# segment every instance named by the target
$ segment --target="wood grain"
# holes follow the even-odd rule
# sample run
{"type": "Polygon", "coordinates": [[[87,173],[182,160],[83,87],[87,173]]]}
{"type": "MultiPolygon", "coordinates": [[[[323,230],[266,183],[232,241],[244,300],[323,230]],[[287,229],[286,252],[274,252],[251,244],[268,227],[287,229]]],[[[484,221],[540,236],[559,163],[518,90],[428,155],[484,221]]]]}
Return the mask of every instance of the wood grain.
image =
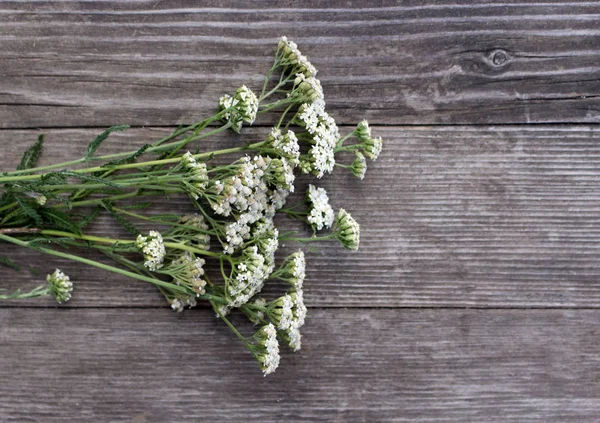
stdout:
{"type": "MultiPolygon", "coordinates": [[[[324,422],[520,422],[594,422],[600,412],[600,349],[598,327],[599,311],[515,310],[347,310],[341,309],[311,310],[304,332],[304,348],[298,354],[283,353],[282,367],[274,374],[264,378],[252,358],[224,324],[216,320],[209,310],[198,310],[176,315],[166,310],[89,309],[63,310],[0,309],[0,336],[0,417],[3,422],[145,422],[250,421],[273,422],[289,421],[324,422]]],[[[242,333],[252,333],[250,325],[241,325],[242,333]]]]}
{"type": "Polygon", "coordinates": [[[74,2],[70,1],[3,2],[0,6],[0,128],[107,126],[119,123],[138,125],[171,125],[195,120],[213,111],[218,97],[244,83],[257,90],[271,62],[278,36],[286,35],[296,40],[318,68],[333,114],[341,123],[352,124],[365,117],[376,124],[447,124],[600,122],[600,34],[597,24],[600,17],[600,4],[593,2],[532,1],[507,3],[458,1],[449,3],[380,1],[367,4],[359,1],[325,3],[315,0],[292,5],[279,2],[198,2],[180,0],[167,1],[74,2]]]}
{"type": "MultiPolygon", "coordinates": [[[[359,181],[338,169],[331,177],[323,178],[318,184],[328,188],[333,206],[347,208],[362,225],[361,251],[355,253],[344,251],[337,245],[320,244],[321,253],[308,255],[307,295],[310,306],[361,307],[597,307],[600,303],[600,238],[597,233],[600,221],[600,135],[594,126],[499,127],[377,127],[373,131],[385,138],[385,149],[378,161],[371,163],[365,181],[359,181]]],[[[60,261],[36,258],[28,252],[14,252],[11,247],[2,246],[0,250],[26,263],[33,260],[44,272],[60,266],[80,282],[70,306],[159,306],[165,304],[153,287],[60,261]]],[[[48,131],[43,163],[78,157],[98,130],[67,129],[48,131]]],[[[0,161],[6,171],[15,162],[27,143],[36,138],[38,131],[0,131],[0,161]]],[[[133,129],[110,138],[104,151],[115,152],[133,148],[172,130],[167,128],[133,129]]],[[[254,128],[241,136],[225,135],[205,144],[206,148],[229,147],[248,140],[257,140],[268,131],[264,128],[254,128]]],[[[35,286],[38,276],[1,269],[4,287],[35,286]]],[[[182,212],[190,210],[185,197],[157,201],[158,209],[182,212]]],[[[92,228],[93,234],[116,230],[108,218],[92,228]]],[[[307,182],[317,183],[316,179],[302,178],[291,204],[302,195],[307,182]]],[[[269,297],[281,292],[281,287],[275,285],[265,291],[269,297]]],[[[280,220],[280,228],[300,228],[287,220],[280,220]]],[[[55,305],[50,300],[31,304],[55,305]]],[[[287,245],[285,252],[295,247],[287,245]]]]}

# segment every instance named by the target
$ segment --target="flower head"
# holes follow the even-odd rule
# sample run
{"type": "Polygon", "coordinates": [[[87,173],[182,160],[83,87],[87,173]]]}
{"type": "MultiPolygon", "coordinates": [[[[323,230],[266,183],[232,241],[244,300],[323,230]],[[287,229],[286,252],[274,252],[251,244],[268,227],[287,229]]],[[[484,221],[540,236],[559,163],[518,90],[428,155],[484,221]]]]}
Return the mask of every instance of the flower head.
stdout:
{"type": "Polygon", "coordinates": [[[156,231],[150,231],[148,236],[138,235],[136,242],[136,246],[140,249],[144,256],[144,266],[148,268],[151,271],[155,271],[159,269],[163,266],[164,259],[166,252],[161,234],[156,231]]]}
{"type": "Polygon", "coordinates": [[[285,332],[280,332],[281,337],[283,338],[290,348],[291,347],[295,353],[301,349],[301,334],[299,329],[293,326],[291,329],[285,332]]]}
{"type": "Polygon", "coordinates": [[[195,256],[191,253],[186,251],[161,270],[158,272],[171,276],[176,284],[187,287],[195,292],[197,296],[201,295],[205,293],[205,287],[207,283],[203,277],[205,272],[203,267],[205,263],[204,259],[195,256]]]}
{"type": "Polygon", "coordinates": [[[334,219],[334,213],[333,209],[329,204],[329,199],[327,195],[326,190],[322,188],[318,188],[311,184],[309,186],[307,193],[307,200],[309,204],[309,213],[307,217],[308,224],[316,231],[325,228],[329,228],[332,226],[334,219]]]}
{"type": "Polygon", "coordinates": [[[266,180],[276,189],[282,189],[290,192],[294,192],[294,182],[295,180],[294,169],[285,158],[275,158],[270,160],[265,175],[266,180]]]}
{"type": "Polygon", "coordinates": [[[304,325],[307,313],[307,309],[304,303],[303,296],[303,291],[300,289],[292,289],[287,294],[272,302],[267,309],[267,313],[274,325],[276,325],[280,335],[294,351],[298,351],[301,346],[301,339],[300,328],[304,325]]]}
{"type": "Polygon", "coordinates": [[[308,77],[301,73],[296,75],[296,76],[292,90],[289,94],[289,97],[293,98],[297,103],[309,103],[318,102],[319,104],[324,103],[324,93],[320,81],[316,78],[312,76],[308,77]]]}
{"type": "Polygon", "coordinates": [[[195,307],[198,304],[194,295],[189,296],[184,296],[180,298],[172,298],[168,300],[169,304],[170,304],[173,311],[180,313],[182,312],[185,306],[189,306],[189,308],[195,307]]]}
{"type": "Polygon", "coordinates": [[[34,197],[38,205],[43,206],[45,205],[47,201],[47,197],[45,195],[41,194],[36,194],[34,197]]]}
{"type": "Polygon", "coordinates": [[[224,111],[223,120],[231,123],[231,127],[235,132],[239,133],[244,122],[251,124],[254,122],[257,114],[259,101],[255,93],[243,84],[241,87],[237,89],[234,95],[230,96],[226,94],[219,99],[218,112],[224,111]]]}
{"type": "Polygon", "coordinates": [[[286,294],[274,301],[270,307],[268,312],[269,316],[273,322],[279,330],[285,331],[291,328],[293,324],[294,316],[293,307],[294,309],[294,302],[291,296],[286,294]]]}
{"type": "Polygon", "coordinates": [[[60,270],[56,268],[55,272],[47,276],[48,289],[55,297],[58,303],[61,303],[69,301],[73,289],[73,285],[69,277],[60,270]]]}
{"type": "Polygon", "coordinates": [[[317,70],[303,54],[299,50],[296,43],[287,39],[284,35],[279,41],[277,54],[277,58],[280,64],[292,74],[300,73],[307,77],[316,76],[317,70]]]}
{"type": "Polygon", "coordinates": [[[362,120],[357,126],[355,130],[355,134],[359,141],[363,142],[368,139],[371,138],[371,129],[367,121],[368,120],[362,120]]]}
{"type": "Polygon", "coordinates": [[[190,214],[182,216],[179,222],[179,226],[174,227],[171,231],[174,236],[182,234],[186,235],[193,234],[193,245],[197,248],[205,250],[210,250],[210,236],[208,232],[210,228],[206,222],[204,216],[196,213],[197,214],[190,214]]]}
{"type": "Polygon", "coordinates": [[[226,297],[228,301],[228,306],[234,308],[245,304],[262,289],[267,275],[265,271],[265,257],[259,253],[258,247],[255,245],[244,249],[238,263],[234,267],[232,277],[227,280],[226,287],[226,297]]]}
{"type": "Polygon", "coordinates": [[[280,360],[279,349],[279,344],[277,340],[277,332],[275,326],[272,324],[268,324],[257,331],[253,337],[255,344],[251,346],[251,350],[258,362],[265,376],[274,372],[279,365],[280,360]]]}
{"type": "Polygon", "coordinates": [[[362,180],[363,180],[367,169],[367,165],[366,160],[363,154],[357,151],[355,153],[356,157],[350,166],[350,170],[354,176],[362,180]]]}
{"type": "Polygon", "coordinates": [[[197,162],[193,155],[188,150],[181,158],[181,164],[186,171],[185,179],[182,180],[183,187],[191,197],[197,200],[203,194],[207,187],[209,179],[208,176],[206,163],[200,162],[202,163],[197,162]]]}
{"type": "Polygon", "coordinates": [[[305,271],[306,267],[304,251],[298,250],[285,259],[281,267],[274,275],[280,279],[287,282],[294,288],[301,289],[306,275],[305,271]]]}
{"type": "Polygon", "coordinates": [[[269,149],[272,149],[280,158],[285,158],[292,167],[296,167],[298,165],[300,154],[300,150],[298,140],[293,131],[289,130],[284,134],[282,134],[281,130],[277,128],[273,128],[267,138],[266,143],[269,149]]]}
{"type": "Polygon", "coordinates": [[[360,225],[354,220],[350,214],[343,209],[340,209],[335,221],[334,230],[335,237],[337,238],[344,248],[351,250],[357,250],[359,246],[360,236],[360,225]]]}
{"type": "Polygon", "coordinates": [[[375,138],[370,138],[363,142],[362,146],[364,153],[368,158],[376,161],[382,150],[383,144],[382,140],[379,136],[375,138]]]}
{"type": "Polygon", "coordinates": [[[301,156],[300,168],[305,173],[312,173],[320,178],[326,173],[331,173],[335,165],[335,148],[339,139],[339,130],[334,119],[325,111],[322,102],[314,102],[301,105],[293,121],[300,126],[306,129],[308,136],[308,140],[311,145],[307,155],[301,156]]]}
{"type": "MultiPolygon", "coordinates": [[[[265,316],[264,312],[260,309],[255,309],[254,311],[254,315],[250,316],[248,316],[250,321],[255,325],[259,325],[264,320],[265,316]]],[[[253,305],[261,307],[265,307],[267,303],[265,299],[261,298],[256,298],[253,303],[253,305]]]]}
{"type": "Polygon", "coordinates": [[[292,326],[296,328],[300,328],[304,325],[307,314],[307,308],[304,303],[303,297],[303,293],[302,289],[293,289],[288,292],[293,302],[293,317],[294,315],[292,326]]]}
{"type": "Polygon", "coordinates": [[[376,160],[381,152],[382,150],[382,139],[378,137],[377,138],[373,138],[371,133],[371,129],[367,121],[363,119],[357,126],[354,132],[355,135],[360,142],[360,146],[367,157],[372,160],[376,160]]]}

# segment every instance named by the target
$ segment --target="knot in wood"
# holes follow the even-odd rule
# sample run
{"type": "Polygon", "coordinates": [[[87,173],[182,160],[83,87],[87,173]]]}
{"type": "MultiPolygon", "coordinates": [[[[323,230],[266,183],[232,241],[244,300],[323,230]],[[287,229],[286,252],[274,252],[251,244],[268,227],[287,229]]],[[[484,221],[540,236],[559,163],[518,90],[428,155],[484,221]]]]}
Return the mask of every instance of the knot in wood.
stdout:
{"type": "Polygon", "coordinates": [[[509,56],[507,52],[503,50],[495,50],[491,52],[490,51],[489,56],[488,56],[492,64],[493,65],[499,67],[505,65],[509,60],[509,56]]]}

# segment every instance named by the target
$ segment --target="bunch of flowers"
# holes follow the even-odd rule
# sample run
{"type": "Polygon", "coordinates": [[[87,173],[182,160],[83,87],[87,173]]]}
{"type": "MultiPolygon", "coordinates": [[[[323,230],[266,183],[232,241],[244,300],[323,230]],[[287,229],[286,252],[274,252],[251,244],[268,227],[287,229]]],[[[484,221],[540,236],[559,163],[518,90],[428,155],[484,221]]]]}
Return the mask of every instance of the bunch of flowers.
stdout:
{"type": "MultiPolygon", "coordinates": [[[[84,157],[65,163],[36,167],[43,141],[43,136],[26,152],[16,171],[0,174],[0,240],[123,275],[155,285],[174,311],[180,312],[206,301],[248,348],[266,375],[275,371],[280,363],[280,343],[297,352],[301,347],[301,330],[307,317],[303,291],[306,274],[306,257],[302,250],[296,251],[277,264],[280,241],[303,243],[333,241],[350,250],[359,249],[360,226],[345,209],[335,212],[325,189],[310,184],[300,204],[286,207],[287,198],[295,191],[296,175],[300,172],[322,178],[339,166],[362,180],[367,169],[367,159],[376,160],[382,149],[382,139],[373,137],[367,121],[360,122],[353,131],[343,136],[326,107],[324,93],[315,68],[294,42],[282,37],[279,42],[273,66],[268,72],[261,91],[257,94],[245,85],[220,98],[214,115],[194,124],[178,129],[165,138],[142,146],[136,151],[101,156],[95,153],[111,132],[126,130],[125,126],[110,127],[91,142],[84,157]],[[243,142],[237,147],[213,151],[202,151],[200,143],[193,147],[193,143],[227,130],[239,133],[263,114],[277,117],[260,142],[243,142]],[[110,214],[132,235],[124,238],[92,236],[86,233],[87,227],[102,213],[110,214]],[[186,195],[196,212],[191,214],[152,212],[150,200],[154,197],[186,195]],[[278,230],[274,222],[275,217],[282,214],[305,222],[312,230],[312,236],[278,230]],[[226,317],[233,312],[241,313],[261,328],[251,336],[243,336],[226,317]],[[288,288],[280,297],[270,300],[260,296],[267,281],[279,281],[288,288]],[[112,265],[79,256],[74,248],[93,249],[113,259],[112,265]]],[[[0,295],[1,300],[53,296],[59,303],[70,300],[73,285],[68,276],[57,270],[47,277],[47,284],[29,291],[0,295]]]]}

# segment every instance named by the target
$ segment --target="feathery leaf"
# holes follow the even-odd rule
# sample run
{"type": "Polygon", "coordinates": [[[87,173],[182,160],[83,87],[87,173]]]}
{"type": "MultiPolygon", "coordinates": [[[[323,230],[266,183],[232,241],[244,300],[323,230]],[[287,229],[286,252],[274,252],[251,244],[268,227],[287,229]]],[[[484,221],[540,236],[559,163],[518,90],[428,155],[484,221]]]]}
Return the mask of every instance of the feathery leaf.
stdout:
{"type": "Polygon", "coordinates": [[[23,197],[19,196],[14,196],[17,202],[25,214],[29,217],[34,220],[37,226],[40,227],[43,225],[43,220],[42,218],[30,201],[29,201],[23,197]]]}
{"type": "Polygon", "coordinates": [[[26,151],[22,157],[20,164],[17,166],[17,170],[22,170],[29,169],[35,167],[40,156],[44,139],[44,134],[40,134],[36,142],[26,151]]]}
{"type": "Polygon", "coordinates": [[[113,126],[109,128],[97,136],[88,146],[88,150],[84,158],[86,160],[90,159],[102,143],[102,142],[106,140],[111,133],[128,129],[130,125],[119,125],[117,126],[113,126]]]}

